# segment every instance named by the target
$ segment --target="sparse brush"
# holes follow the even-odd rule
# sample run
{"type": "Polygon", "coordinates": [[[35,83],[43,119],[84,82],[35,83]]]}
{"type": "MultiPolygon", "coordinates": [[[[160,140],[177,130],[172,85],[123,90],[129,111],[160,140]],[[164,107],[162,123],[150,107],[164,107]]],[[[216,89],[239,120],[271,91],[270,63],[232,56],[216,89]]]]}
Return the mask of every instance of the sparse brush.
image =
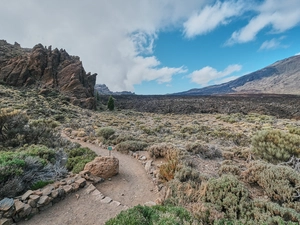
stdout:
{"type": "Polygon", "coordinates": [[[103,127],[96,130],[96,136],[100,137],[98,136],[100,136],[106,139],[107,139],[115,133],[115,130],[113,128],[109,127],[103,127]]]}
{"type": "Polygon", "coordinates": [[[186,150],[194,154],[198,154],[201,158],[208,159],[220,158],[222,157],[222,153],[221,151],[216,145],[208,144],[202,142],[196,141],[198,142],[188,143],[186,146],[186,150]]]}
{"type": "Polygon", "coordinates": [[[115,149],[118,151],[125,153],[129,153],[129,151],[135,152],[137,151],[141,151],[145,150],[145,148],[149,145],[146,142],[130,140],[122,142],[117,145],[116,145],[115,149]]]}
{"type": "Polygon", "coordinates": [[[158,143],[160,144],[155,144],[148,147],[146,149],[149,153],[151,158],[162,158],[166,156],[168,154],[170,154],[170,151],[176,151],[175,147],[170,143],[158,143]]]}
{"type": "Polygon", "coordinates": [[[266,130],[260,131],[255,135],[253,136],[252,141],[252,150],[255,154],[263,159],[274,163],[286,161],[293,156],[300,157],[300,135],[288,133],[280,130],[273,129],[275,130],[266,130]]]}
{"type": "Polygon", "coordinates": [[[97,154],[88,148],[83,148],[79,147],[81,148],[76,148],[67,150],[68,158],[66,165],[66,168],[74,173],[78,173],[84,169],[85,164],[93,160],[97,155],[97,154]]]}
{"type": "Polygon", "coordinates": [[[222,164],[218,171],[219,176],[222,176],[224,174],[230,174],[239,176],[241,173],[241,172],[240,168],[236,165],[230,165],[222,164]]]}
{"type": "Polygon", "coordinates": [[[271,200],[282,203],[287,203],[295,200],[299,201],[299,198],[295,198],[295,194],[296,196],[299,191],[300,185],[300,178],[298,173],[291,168],[285,166],[269,164],[258,161],[254,161],[249,164],[247,170],[243,174],[247,182],[251,183],[255,183],[262,187],[264,191],[271,200]]]}
{"type": "Polygon", "coordinates": [[[210,179],[207,183],[203,183],[201,186],[201,200],[206,203],[213,204],[216,210],[220,212],[224,212],[226,217],[232,219],[240,219],[248,214],[248,210],[250,206],[250,200],[248,191],[244,185],[233,175],[224,175],[219,178],[214,178],[210,179]]]}

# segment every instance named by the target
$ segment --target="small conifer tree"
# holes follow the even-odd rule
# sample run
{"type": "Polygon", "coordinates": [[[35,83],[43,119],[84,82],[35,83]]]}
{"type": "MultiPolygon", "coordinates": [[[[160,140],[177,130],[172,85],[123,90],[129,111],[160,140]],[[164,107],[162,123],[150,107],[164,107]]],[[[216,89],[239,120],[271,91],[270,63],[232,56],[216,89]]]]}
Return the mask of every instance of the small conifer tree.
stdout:
{"type": "Polygon", "coordinates": [[[108,101],[107,106],[110,111],[113,111],[114,109],[114,100],[112,96],[110,96],[108,101]]]}

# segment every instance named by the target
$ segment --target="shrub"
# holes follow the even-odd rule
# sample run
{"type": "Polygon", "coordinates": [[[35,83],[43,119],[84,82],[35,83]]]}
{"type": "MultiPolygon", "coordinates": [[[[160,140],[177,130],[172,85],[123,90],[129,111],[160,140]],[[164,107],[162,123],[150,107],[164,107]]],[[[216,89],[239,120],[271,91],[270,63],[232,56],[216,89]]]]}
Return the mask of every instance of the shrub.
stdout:
{"type": "Polygon", "coordinates": [[[142,151],[149,145],[146,143],[141,141],[137,141],[130,140],[122,142],[117,145],[116,145],[115,149],[118,151],[122,152],[127,153],[130,151],[134,152],[137,151],[142,151]]]}
{"type": "Polygon", "coordinates": [[[73,148],[75,149],[71,149],[67,150],[68,158],[66,166],[66,168],[74,173],[78,173],[84,169],[85,164],[93,160],[97,155],[97,154],[88,148],[73,148]]]}
{"type": "Polygon", "coordinates": [[[54,164],[56,159],[56,151],[53,149],[49,149],[48,147],[41,145],[31,145],[25,149],[23,148],[19,149],[19,151],[23,150],[23,153],[29,156],[36,157],[38,157],[44,160],[44,164],[50,163],[54,164]]]}
{"type": "Polygon", "coordinates": [[[201,200],[206,203],[213,204],[216,209],[221,212],[225,213],[226,217],[230,219],[239,219],[243,217],[248,214],[248,210],[250,206],[250,200],[248,191],[238,179],[232,175],[224,175],[219,178],[214,178],[210,179],[207,183],[203,183],[201,187],[202,193],[201,200]]]}
{"type": "Polygon", "coordinates": [[[30,189],[35,190],[42,188],[49,184],[53,183],[53,181],[44,181],[40,180],[42,181],[38,181],[31,185],[30,189]]]}
{"type": "Polygon", "coordinates": [[[148,147],[147,148],[146,150],[149,152],[150,157],[155,158],[162,158],[166,156],[170,151],[175,151],[175,149],[173,145],[169,143],[158,143],[160,144],[155,144],[148,147]]]}
{"type": "Polygon", "coordinates": [[[114,105],[114,100],[112,96],[110,96],[107,104],[107,108],[111,111],[113,111],[115,106],[114,105]]]}
{"type": "Polygon", "coordinates": [[[269,198],[273,201],[280,202],[280,203],[289,202],[296,200],[292,197],[296,194],[297,189],[295,189],[300,187],[300,178],[298,173],[291,168],[285,166],[269,164],[257,161],[249,163],[248,169],[244,172],[244,176],[249,183],[255,183],[262,187],[265,192],[269,198]]]}
{"type": "Polygon", "coordinates": [[[256,155],[269,162],[273,162],[273,163],[285,161],[289,160],[293,155],[299,158],[300,154],[300,136],[296,134],[287,133],[283,131],[277,130],[264,130],[259,132],[253,136],[252,141],[252,150],[256,155]]]}
{"type": "Polygon", "coordinates": [[[193,224],[193,218],[189,212],[182,207],[166,206],[155,206],[151,207],[138,205],[130,209],[123,211],[114,218],[109,220],[104,224],[109,225],[121,225],[125,224],[134,225],[148,225],[152,224],[163,225],[176,225],[193,224]]]}
{"type": "Polygon", "coordinates": [[[220,149],[216,146],[211,144],[205,144],[201,142],[196,142],[192,143],[188,143],[186,146],[186,150],[194,154],[198,154],[201,158],[208,159],[220,158],[222,157],[222,153],[220,149]]]}
{"type": "Polygon", "coordinates": [[[115,133],[115,130],[113,128],[107,127],[103,127],[101,128],[96,131],[96,135],[99,136],[103,137],[103,138],[107,139],[115,133]]]}

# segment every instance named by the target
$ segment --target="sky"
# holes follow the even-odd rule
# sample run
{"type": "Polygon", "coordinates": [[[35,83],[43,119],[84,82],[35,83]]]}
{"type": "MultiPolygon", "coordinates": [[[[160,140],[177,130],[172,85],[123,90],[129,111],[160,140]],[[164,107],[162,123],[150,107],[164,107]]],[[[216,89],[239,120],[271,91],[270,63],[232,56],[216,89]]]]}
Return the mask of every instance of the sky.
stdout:
{"type": "Polygon", "coordinates": [[[79,56],[86,71],[98,74],[96,83],[105,84],[113,91],[131,91],[137,94],[161,94],[174,93],[226,82],[260,69],[277,61],[300,53],[300,0],[294,0],[160,0],[35,0],[0,0],[0,38],[12,44],[17,41],[22,47],[31,48],[38,43],[60,49],[64,49],[71,55],[79,56]]]}

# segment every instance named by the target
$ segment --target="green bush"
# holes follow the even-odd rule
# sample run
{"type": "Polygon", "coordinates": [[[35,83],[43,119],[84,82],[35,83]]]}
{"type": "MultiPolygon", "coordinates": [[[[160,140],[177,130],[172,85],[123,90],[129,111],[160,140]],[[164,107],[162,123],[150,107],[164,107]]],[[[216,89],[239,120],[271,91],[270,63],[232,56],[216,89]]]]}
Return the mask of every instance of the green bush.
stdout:
{"type": "Polygon", "coordinates": [[[23,170],[26,164],[25,163],[24,158],[20,153],[10,152],[0,152],[0,182],[6,182],[9,178],[23,174],[24,171],[23,170]]]}
{"type": "MultiPolygon", "coordinates": [[[[55,157],[56,155],[56,151],[53,149],[49,149],[48,147],[41,145],[32,145],[28,147],[22,152],[25,154],[29,156],[38,157],[46,161],[43,162],[46,164],[50,162],[50,163],[54,164],[56,159],[55,157]]],[[[22,147],[21,149],[23,149],[22,147]]]]}
{"type": "Polygon", "coordinates": [[[137,141],[130,140],[122,142],[117,145],[116,145],[115,149],[118,151],[122,152],[127,153],[130,151],[134,152],[137,151],[142,151],[149,145],[146,143],[141,141],[137,141]]]}
{"type": "Polygon", "coordinates": [[[111,111],[113,111],[115,106],[114,105],[114,100],[112,96],[110,96],[107,104],[107,108],[111,111]]]}
{"type": "Polygon", "coordinates": [[[96,131],[96,135],[99,136],[103,137],[103,138],[107,139],[115,133],[115,130],[113,128],[107,127],[103,127],[101,128],[96,131]]]}
{"type": "Polygon", "coordinates": [[[66,166],[66,168],[74,173],[78,173],[84,169],[85,164],[93,160],[97,155],[97,154],[88,148],[73,148],[75,149],[71,149],[67,150],[68,158],[66,166]]]}
{"type": "Polygon", "coordinates": [[[250,200],[248,190],[244,186],[235,176],[231,175],[224,175],[216,179],[214,178],[210,179],[207,183],[202,186],[203,193],[202,194],[201,200],[206,203],[213,204],[216,209],[221,212],[225,213],[226,217],[230,219],[234,219],[237,220],[246,217],[249,211],[250,204],[250,200]]]}
{"type": "Polygon", "coordinates": [[[38,181],[33,184],[32,184],[30,188],[33,190],[36,190],[44,187],[49,184],[53,183],[53,181],[45,181],[39,180],[41,181],[38,181]]]}
{"type": "Polygon", "coordinates": [[[201,158],[206,159],[222,158],[222,153],[220,149],[216,146],[211,144],[206,144],[202,142],[196,141],[198,142],[188,143],[186,146],[186,150],[191,153],[199,155],[201,158]]]}
{"type": "Polygon", "coordinates": [[[154,224],[159,225],[179,225],[190,224],[196,224],[196,221],[193,223],[193,218],[189,212],[182,207],[166,206],[155,206],[151,207],[138,205],[130,209],[123,211],[114,218],[111,219],[106,222],[105,225],[150,225],[154,224]]]}
{"type": "Polygon", "coordinates": [[[296,199],[292,198],[296,193],[297,189],[295,188],[300,187],[300,178],[298,173],[289,167],[278,165],[268,164],[258,161],[254,161],[249,164],[248,168],[245,172],[244,175],[248,182],[258,184],[264,191],[271,200],[281,203],[286,203],[291,202],[296,199]]]}
{"type": "Polygon", "coordinates": [[[272,163],[287,161],[293,156],[300,157],[300,135],[288,133],[280,130],[264,130],[259,132],[253,136],[252,141],[252,150],[256,155],[269,162],[274,162],[272,163]]]}

